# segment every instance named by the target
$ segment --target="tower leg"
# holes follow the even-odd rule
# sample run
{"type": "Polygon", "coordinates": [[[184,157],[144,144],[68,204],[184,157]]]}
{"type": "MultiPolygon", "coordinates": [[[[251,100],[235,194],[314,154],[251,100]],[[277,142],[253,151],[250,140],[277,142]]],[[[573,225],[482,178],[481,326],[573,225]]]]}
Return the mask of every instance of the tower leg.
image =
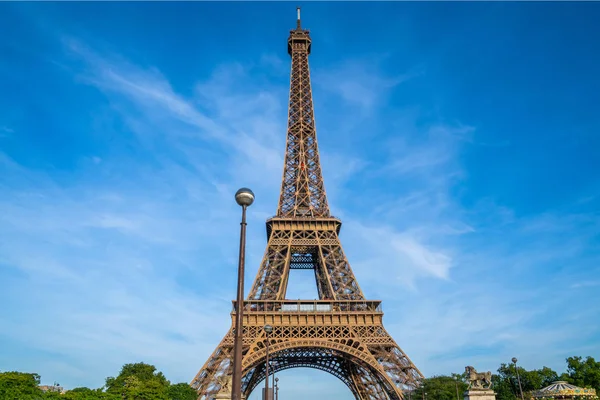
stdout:
{"type": "Polygon", "coordinates": [[[191,385],[199,394],[201,400],[205,395],[204,399],[209,400],[211,396],[216,395],[222,387],[223,383],[227,381],[227,377],[232,374],[233,361],[233,333],[231,329],[218,346],[192,381],[191,385]]]}

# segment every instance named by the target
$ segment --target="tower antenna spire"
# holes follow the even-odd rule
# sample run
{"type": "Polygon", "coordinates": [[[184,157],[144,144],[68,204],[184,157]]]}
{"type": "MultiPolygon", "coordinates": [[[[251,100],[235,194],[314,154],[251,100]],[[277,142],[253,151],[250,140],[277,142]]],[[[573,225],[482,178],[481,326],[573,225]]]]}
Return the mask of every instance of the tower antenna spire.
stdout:
{"type": "MultiPolygon", "coordinates": [[[[241,382],[233,382],[246,399],[262,381],[270,379],[269,372],[276,373],[287,368],[310,367],[329,372],[347,385],[356,400],[406,400],[406,391],[422,387],[423,375],[384,328],[380,301],[365,298],[343,249],[339,235],[343,222],[331,215],[325,191],[318,146],[309,65],[312,41],[309,30],[300,28],[300,7],[297,7],[297,28],[290,30],[287,47],[291,62],[287,133],[281,187],[276,215],[266,221],[267,246],[247,299],[234,301],[234,311],[229,316],[233,322],[230,329],[191,383],[200,398],[211,399],[218,398],[230,387],[233,358],[242,360],[241,382]],[[293,300],[286,298],[291,270],[313,270],[318,300],[293,300]],[[279,361],[269,366],[269,347],[273,343],[272,355],[279,361]],[[241,353],[234,340],[239,340],[239,335],[243,336],[241,353]],[[241,331],[236,330],[238,325],[244,326],[241,331]]],[[[269,388],[265,388],[265,398],[272,398],[269,388]]],[[[242,399],[229,395],[232,400],[242,399]]]]}

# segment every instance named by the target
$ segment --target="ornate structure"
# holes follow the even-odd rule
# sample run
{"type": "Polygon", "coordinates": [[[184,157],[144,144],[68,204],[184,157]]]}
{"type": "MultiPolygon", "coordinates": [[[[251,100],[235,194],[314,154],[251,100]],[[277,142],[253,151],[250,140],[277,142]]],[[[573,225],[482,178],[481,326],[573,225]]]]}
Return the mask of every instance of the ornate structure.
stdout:
{"type": "Polygon", "coordinates": [[[557,399],[572,400],[578,399],[585,400],[598,400],[595,389],[587,388],[583,388],[572,385],[565,381],[555,381],[550,385],[532,393],[532,397],[535,399],[546,400],[559,400],[557,399]]]}
{"type": "Polygon", "coordinates": [[[470,366],[466,366],[465,371],[468,377],[469,381],[468,389],[490,389],[492,385],[492,381],[491,379],[492,375],[491,371],[484,372],[479,374],[474,367],[470,366]]]}
{"type": "MultiPolygon", "coordinates": [[[[269,341],[269,369],[272,373],[295,367],[311,367],[331,373],[347,385],[357,399],[382,400],[399,400],[403,398],[403,390],[417,388],[423,376],[383,327],[380,301],[366,300],[342,249],[339,237],[341,221],[330,214],[321,171],[315,125],[308,59],[311,49],[311,39],[308,30],[302,29],[298,10],[297,28],[289,33],[288,50],[292,60],[286,152],[280,198],[276,216],[266,222],[268,244],[259,270],[244,306],[243,329],[242,392],[247,397],[265,377],[266,342],[269,341]],[[313,301],[285,300],[289,274],[292,269],[314,269],[319,299],[313,301]],[[268,336],[263,329],[266,324],[273,326],[273,332],[268,336]]],[[[222,375],[231,375],[234,337],[233,326],[190,384],[198,391],[200,399],[210,400],[220,389],[222,375]]],[[[231,320],[235,321],[235,301],[231,320]]]]}
{"type": "Polygon", "coordinates": [[[492,385],[492,379],[491,381],[492,374],[490,371],[479,373],[473,366],[465,366],[465,372],[469,381],[468,387],[463,396],[463,400],[496,400],[496,393],[491,389],[492,385]]]}

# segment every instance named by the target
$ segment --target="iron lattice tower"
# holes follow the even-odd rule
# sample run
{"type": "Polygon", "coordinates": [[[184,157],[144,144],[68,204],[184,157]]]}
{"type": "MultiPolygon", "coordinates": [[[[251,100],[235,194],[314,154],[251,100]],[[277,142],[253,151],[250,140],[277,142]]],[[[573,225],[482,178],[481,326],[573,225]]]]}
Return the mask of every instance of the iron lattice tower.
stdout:
{"type": "MultiPolygon", "coordinates": [[[[243,328],[242,392],[247,397],[265,377],[266,341],[269,340],[269,371],[274,372],[296,367],[310,367],[331,373],[347,385],[358,400],[400,400],[404,390],[419,387],[423,376],[383,327],[381,301],[366,300],[344,254],[339,238],[341,221],[330,215],[320,164],[316,133],[308,59],[311,49],[311,39],[308,30],[302,29],[298,10],[297,28],[291,31],[288,40],[288,52],[292,58],[287,139],[283,176],[277,215],[266,222],[268,244],[260,267],[248,297],[244,303],[243,328]],[[314,269],[319,300],[285,300],[289,274],[291,269],[314,269]],[[262,328],[267,324],[273,326],[273,332],[267,337],[262,328]]],[[[200,398],[209,400],[220,391],[225,377],[232,374],[235,312],[235,301],[231,328],[191,383],[198,392],[200,398]]]]}

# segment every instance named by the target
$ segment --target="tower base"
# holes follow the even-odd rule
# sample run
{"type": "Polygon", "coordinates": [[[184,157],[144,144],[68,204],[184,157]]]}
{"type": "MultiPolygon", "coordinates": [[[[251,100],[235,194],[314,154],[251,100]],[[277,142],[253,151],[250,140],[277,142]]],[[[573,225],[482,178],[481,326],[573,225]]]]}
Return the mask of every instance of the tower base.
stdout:
{"type": "MultiPolygon", "coordinates": [[[[231,400],[232,396],[232,394],[230,393],[220,393],[215,395],[214,395],[211,397],[208,398],[211,400],[231,400]]],[[[246,397],[242,394],[241,398],[242,400],[246,400],[246,397]]]]}
{"type": "Polygon", "coordinates": [[[496,400],[496,394],[493,390],[489,389],[471,389],[464,392],[464,400],[496,400]]]}
{"type": "MultiPolygon", "coordinates": [[[[284,300],[280,301],[244,301],[243,328],[242,391],[247,397],[264,381],[266,373],[266,344],[269,343],[270,374],[296,367],[308,367],[328,372],[342,381],[352,392],[357,400],[403,400],[403,390],[419,387],[422,375],[395,342],[383,326],[383,314],[379,301],[284,300]],[[273,328],[269,335],[263,330],[266,324],[273,328]]],[[[233,323],[236,314],[232,312],[232,327],[192,382],[199,395],[211,400],[220,392],[227,393],[231,385],[227,383],[234,344],[233,323]]]]}

